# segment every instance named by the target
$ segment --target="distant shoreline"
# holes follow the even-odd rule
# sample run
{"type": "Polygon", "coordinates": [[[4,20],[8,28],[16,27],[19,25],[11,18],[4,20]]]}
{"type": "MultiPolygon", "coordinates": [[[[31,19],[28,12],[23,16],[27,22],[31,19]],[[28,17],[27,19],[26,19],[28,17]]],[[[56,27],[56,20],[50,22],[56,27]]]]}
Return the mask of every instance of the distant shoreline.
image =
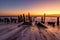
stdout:
{"type": "MultiPolygon", "coordinates": [[[[0,16],[1,17],[19,17],[17,16],[0,16]]],[[[44,16],[47,17],[60,17],[60,16],[44,16]]],[[[43,16],[30,16],[33,17],[45,17],[43,16]]]]}

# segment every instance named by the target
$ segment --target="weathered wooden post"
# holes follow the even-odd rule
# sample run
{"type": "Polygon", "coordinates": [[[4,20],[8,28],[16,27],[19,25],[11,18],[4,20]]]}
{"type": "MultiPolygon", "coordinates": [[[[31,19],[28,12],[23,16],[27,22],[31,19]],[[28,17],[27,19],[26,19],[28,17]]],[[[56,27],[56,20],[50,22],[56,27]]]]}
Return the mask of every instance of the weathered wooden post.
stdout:
{"type": "Polygon", "coordinates": [[[0,18],[0,22],[4,22],[2,18],[0,18]]]}
{"type": "Polygon", "coordinates": [[[12,17],[10,17],[10,21],[12,24],[12,17]]]}
{"type": "Polygon", "coordinates": [[[41,23],[44,23],[43,18],[42,16],[41,19],[41,23]]]}
{"type": "Polygon", "coordinates": [[[46,14],[44,12],[44,16],[41,17],[41,23],[45,23],[45,18],[46,14]]]}
{"type": "Polygon", "coordinates": [[[32,22],[32,19],[29,12],[28,14],[29,22],[32,22]]]}
{"type": "Polygon", "coordinates": [[[44,24],[45,22],[45,18],[46,14],[44,12],[44,24]]]}
{"type": "Polygon", "coordinates": [[[57,26],[59,26],[59,17],[57,17],[57,26]]]}
{"type": "Polygon", "coordinates": [[[25,15],[23,13],[23,19],[25,24],[25,15]]]}
{"type": "Polygon", "coordinates": [[[18,16],[18,23],[20,23],[21,18],[22,17],[18,16]]]}
{"type": "Polygon", "coordinates": [[[1,20],[3,19],[0,18],[0,22],[3,22],[1,20]]]}

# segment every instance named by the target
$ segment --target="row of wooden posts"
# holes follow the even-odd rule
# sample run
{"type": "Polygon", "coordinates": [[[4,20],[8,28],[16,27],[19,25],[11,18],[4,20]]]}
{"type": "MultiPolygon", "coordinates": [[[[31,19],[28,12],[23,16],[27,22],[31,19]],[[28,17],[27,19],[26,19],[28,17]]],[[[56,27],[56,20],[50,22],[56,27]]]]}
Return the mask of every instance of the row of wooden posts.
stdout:
{"type": "Polygon", "coordinates": [[[20,18],[18,15],[18,22],[19,22],[23,21],[24,23],[28,21],[27,20],[28,18],[29,22],[32,22],[32,16],[31,18],[30,13],[28,13],[28,16],[24,15],[25,14],[21,15],[20,14],[20,18]]]}
{"type": "MultiPolygon", "coordinates": [[[[41,23],[45,23],[45,15],[46,15],[45,13],[43,17],[41,17],[41,23]]],[[[48,22],[49,25],[53,24],[51,25],[54,26],[55,26],[55,22],[48,22]]],[[[59,17],[57,17],[57,26],[59,26],[59,17]]]]}
{"type": "MultiPolygon", "coordinates": [[[[3,19],[1,18],[0,17],[0,22],[9,23],[17,23],[18,21],[18,23],[22,22],[26,22],[26,18],[27,16],[23,14],[24,15],[20,15],[19,14],[18,19],[10,17],[11,18],[7,18],[7,17],[3,19]]],[[[32,20],[29,12],[28,15],[29,22],[32,22],[32,20]]]]}
{"type": "MultiPolygon", "coordinates": [[[[23,22],[25,23],[27,20],[26,21],[26,16],[24,14],[17,17],[19,18],[17,19],[10,17],[10,19],[8,18],[1,19],[0,17],[0,22],[11,23],[17,23],[18,20],[18,23],[23,22]]],[[[41,23],[45,23],[45,15],[46,15],[45,13],[43,17],[41,17],[41,23]]],[[[32,16],[31,18],[30,13],[28,13],[28,19],[31,24],[32,21],[32,16]]],[[[51,25],[51,23],[54,27],[55,26],[55,22],[49,22],[47,23],[51,25]]],[[[59,26],[59,17],[57,17],[57,26],[59,26]]]]}

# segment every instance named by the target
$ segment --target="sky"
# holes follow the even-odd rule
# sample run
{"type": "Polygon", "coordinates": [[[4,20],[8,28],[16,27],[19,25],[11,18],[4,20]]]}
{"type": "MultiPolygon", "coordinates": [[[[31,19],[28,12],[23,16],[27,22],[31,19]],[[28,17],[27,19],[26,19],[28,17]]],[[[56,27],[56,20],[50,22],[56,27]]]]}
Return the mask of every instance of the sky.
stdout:
{"type": "Polygon", "coordinates": [[[44,15],[42,14],[46,13],[46,15],[51,14],[60,14],[60,0],[0,0],[0,16],[3,15],[19,15],[25,13],[23,14],[27,14],[29,11],[31,15],[44,15]]]}

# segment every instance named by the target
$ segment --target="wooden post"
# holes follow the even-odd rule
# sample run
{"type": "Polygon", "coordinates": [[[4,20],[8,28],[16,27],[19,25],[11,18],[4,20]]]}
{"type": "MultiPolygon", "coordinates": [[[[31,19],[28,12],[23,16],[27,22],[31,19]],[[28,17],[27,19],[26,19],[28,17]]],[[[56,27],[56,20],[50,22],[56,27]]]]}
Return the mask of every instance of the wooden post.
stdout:
{"type": "Polygon", "coordinates": [[[0,18],[0,22],[3,22],[1,20],[3,19],[0,18]]]}
{"type": "Polygon", "coordinates": [[[44,23],[44,20],[42,16],[41,19],[41,23],[44,23]]]}
{"type": "Polygon", "coordinates": [[[18,16],[18,23],[20,23],[21,17],[22,16],[18,16]]]}
{"type": "Polygon", "coordinates": [[[46,16],[44,12],[44,24],[45,22],[45,16],[46,16]]]}
{"type": "Polygon", "coordinates": [[[59,26],[59,17],[57,17],[57,26],[59,26]]]}
{"type": "Polygon", "coordinates": [[[28,14],[29,22],[32,22],[32,19],[29,12],[28,14]]]}
{"type": "Polygon", "coordinates": [[[23,13],[23,19],[25,24],[25,15],[23,13]]]}
{"type": "Polygon", "coordinates": [[[12,24],[12,17],[10,17],[10,21],[12,24]]]}

